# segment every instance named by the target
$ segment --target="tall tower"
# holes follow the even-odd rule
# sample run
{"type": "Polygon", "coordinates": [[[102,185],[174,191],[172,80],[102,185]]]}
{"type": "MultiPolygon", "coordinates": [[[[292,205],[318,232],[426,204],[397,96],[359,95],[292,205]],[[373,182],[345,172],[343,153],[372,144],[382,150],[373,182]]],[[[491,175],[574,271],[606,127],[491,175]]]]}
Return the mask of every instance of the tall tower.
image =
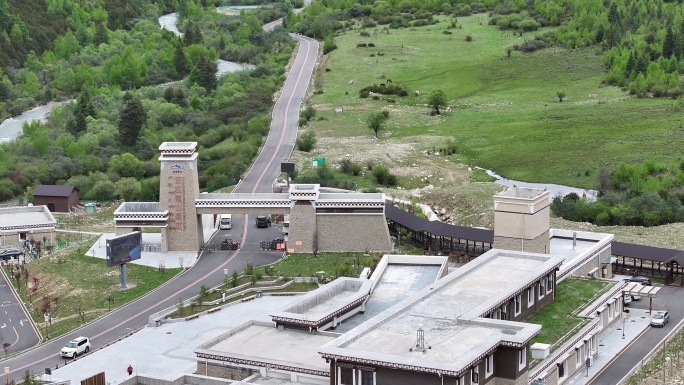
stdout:
{"type": "Polygon", "coordinates": [[[549,229],[550,197],[548,189],[521,188],[513,186],[494,196],[494,247],[500,249],[548,254],[550,251],[549,229]]]}
{"type": "Polygon", "coordinates": [[[159,158],[161,170],[160,175],[160,203],[162,210],[169,210],[168,221],[168,226],[162,230],[162,252],[173,251],[195,251],[199,250],[202,234],[201,217],[196,214],[195,200],[199,197],[199,185],[197,163],[197,142],[165,142],[160,145],[159,150],[161,154],[159,158]]]}

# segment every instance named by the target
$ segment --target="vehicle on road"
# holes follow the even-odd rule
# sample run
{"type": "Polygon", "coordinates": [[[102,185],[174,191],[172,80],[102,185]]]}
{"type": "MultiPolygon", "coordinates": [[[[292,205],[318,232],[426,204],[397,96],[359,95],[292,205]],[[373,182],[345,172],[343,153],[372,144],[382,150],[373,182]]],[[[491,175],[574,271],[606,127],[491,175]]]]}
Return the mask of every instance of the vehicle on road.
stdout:
{"type": "Polygon", "coordinates": [[[0,259],[4,260],[5,261],[9,260],[11,258],[16,258],[18,259],[23,253],[21,250],[17,249],[5,249],[7,250],[0,251],[0,259]]]}
{"type": "Polygon", "coordinates": [[[265,227],[269,227],[271,224],[270,217],[263,215],[256,217],[256,227],[261,228],[265,227]]]}
{"type": "Polygon", "coordinates": [[[289,235],[290,218],[289,214],[285,214],[284,217],[282,233],[285,235],[289,235]]]}
{"type": "Polygon", "coordinates": [[[664,327],[667,322],[669,322],[669,312],[665,311],[658,311],[653,317],[650,323],[652,327],[664,327]]]}
{"type": "Polygon", "coordinates": [[[623,300],[624,304],[626,305],[632,301],[632,296],[629,294],[624,294],[623,297],[624,297],[623,300]]]}
{"type": "Polygon", "coordinates": [[[652,285],[650,278],[642,276],[634,276],[636,277],[627,278],[623,281],[640,283],[643,285],[650,286],[652,285]]]}
{"type": "Polygon", "coordinates": [[[60,354],[63,357],[70,358],[74,358],[78,356],[89,352],[91,345],[89,339],[82,336],[69,341],[65,347],[61,349],[60,354]]]}
{"type": "Polygon", "coordinates": [[[222,230],[228,230],[232,229],[232,215],[230,214],[222,214],[220,215],[219,224],[219,229],[222,230]]]}

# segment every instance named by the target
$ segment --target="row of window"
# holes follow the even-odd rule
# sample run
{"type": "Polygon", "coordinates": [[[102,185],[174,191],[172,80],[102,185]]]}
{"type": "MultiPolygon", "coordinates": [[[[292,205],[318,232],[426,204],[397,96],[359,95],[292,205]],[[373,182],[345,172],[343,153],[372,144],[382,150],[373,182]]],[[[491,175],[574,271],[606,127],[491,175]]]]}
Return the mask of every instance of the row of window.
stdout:
{"type": "MultiPolygon", "coordinates": [[[[531,308],[537,298],[540,300],[553,291],[554,281],[553,272],[541,279],[539,283],[528,288],[527,291],[527,308],[531,308]]],[[[492,313],[491,318],[496,319],[508,320],[508,303],[492,313]]],[[[514,309],[514,317],[516,317],[522,313],[522,294],[513,297],[514,309]]]]}
{"type": "MultiPolygon", "coordinates": [[[[372,371],[357,370],[357,369],[345,367],[338,367],[337,385],[376,385],[376,372],[372,371]]],[[[485,367],[484,379],[487,379],[494,374],[494,354],[490,354],[484,359],[485,367]]],[[[526,367],[527,350],[524,348],[518,351],[518,369],[522,370],[526,367]]],[[[469,373],[471,384],[476,385],[480,383],[479,365],[472,368],[469,373]]],[[[464,385],[466,374],[456,379],[453,385],[464,385]]]]}
{"type": "MultiPolygon", "coordinates": [[[[575,347],[575,370],[585,364],[585,359],[591,356],[591,352],[595,349],[595,336],[586,339],[583,344],[575,347]]],[[[557,365],[558,382],[564,381],[571,375],[570,370],[568,366],[568,362],[567,358],[555,364],[557,365]]]]}

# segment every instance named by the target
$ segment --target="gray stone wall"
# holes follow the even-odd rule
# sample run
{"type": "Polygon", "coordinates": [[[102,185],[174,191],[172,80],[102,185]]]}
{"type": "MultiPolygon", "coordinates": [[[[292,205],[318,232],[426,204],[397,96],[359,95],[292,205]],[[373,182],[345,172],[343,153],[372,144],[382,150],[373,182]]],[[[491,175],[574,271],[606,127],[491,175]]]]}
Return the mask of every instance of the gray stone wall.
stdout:
{"type": "Polygon", "coordinates": [[[319,251],[329,251],[333,252],[348,251],[376,251],[387,252],[391,251],[391,242],[388,227],[384,214],[317,214],[317,224],[319,244],[319,251]]]}
{"type": "Polygon", "coordinates": [[[316,216],[315,209],[310,201],[297,201],[290,210],[290,225],[288,239],[288,251],[300,253],[313,253],[314,236],[316,231],[316,216]]]}
{"type": "Polygon", "coordinates": [[[525,239],[524,241],[519,238],[514,238],[498,236],[494,236],[494,248],[497,248],[507,250],[540,253],[547,254],[550,250],[550,237],[548,228],[547,230],[535,238],[533,239],[525,239]]]}
{"type": "Polygon", "coordinates": [[[211,377],[221,378],[233,380],[242,380],[255,373],[253,370],[231,366],[223,366],[215,364],[203,362],[199,360],[197,362],[197,370],[195,374],[204,375],[211,377]]]}

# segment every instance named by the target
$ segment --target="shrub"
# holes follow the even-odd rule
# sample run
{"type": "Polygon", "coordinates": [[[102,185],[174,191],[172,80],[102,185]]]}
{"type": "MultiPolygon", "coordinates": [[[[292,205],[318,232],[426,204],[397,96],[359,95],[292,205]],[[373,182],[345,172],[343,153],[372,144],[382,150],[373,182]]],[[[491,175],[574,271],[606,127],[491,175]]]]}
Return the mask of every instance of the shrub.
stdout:
{"type": "Polygon", "coordinates": [[[362,170],[362,166],[360,164],[352,162],[349,166],[349,173],[355,176],[359,176],[360,175],[362,170]]]}
{"type": "Polygon", "coordinates": [[[309,152],[313,150],[317,141],[316,134],[312,131],[307,131],[300,135],[296,142],[297,147],[300,151],[309,152]]]}
{"type": "Polygon", "coordinates": [[[306,108],[300,115],[308,121],[310,121],[316,114],[316,109],[309,105],[306,108]]]}
{"type": "Polygon", "coordinates": [[[367,47],[367,44],[365,43],[357,43],[356,47],[359,48],[363,48],[367,47]]]}
{"type": "Polygon", "coordinates": [[[388,168],[384,166],[378,166],[374,168],[373,167],[372,174],[378,184],[385,185],[388,183],[388,179],[390,174],[390,172],[388,168]]]}
{"type": "Polygon", "coordinates": [[[305,117],[301,116],[303,117],[300,117],[299,122],[299,126],[302,127],[306,126],[308,122],[308,121],[305,117]]]}
{"type": "Polygon", "coordinates": [[[340,166],[340,171],[347,174],[350,173],[350,170],[352,162],[349,158],[344,158],[339,162],[340,166]]]}
{"type": "Polygon", "coordinates": [[[368,47],[375,47],[375,44],[373,43],[368,43],[368,47]]]}
{"type": "Polygon", "coordinates": [[[360,34],[360,36],[365,37],[370,37],[370,33],[366,31],[361,31],[360,34]]]}
{"type": "Polygon", "coordinates": [[[390,111],[388,110],[382,110],[381,112],[386,120],[389,116],[390,114],[390,111]]]}
{"type": "Polygon", "coordinates": [[[468,42],[472,42],[473,38],[469,33],[467,36],[466,34],[465,41],[468,42]]]}

